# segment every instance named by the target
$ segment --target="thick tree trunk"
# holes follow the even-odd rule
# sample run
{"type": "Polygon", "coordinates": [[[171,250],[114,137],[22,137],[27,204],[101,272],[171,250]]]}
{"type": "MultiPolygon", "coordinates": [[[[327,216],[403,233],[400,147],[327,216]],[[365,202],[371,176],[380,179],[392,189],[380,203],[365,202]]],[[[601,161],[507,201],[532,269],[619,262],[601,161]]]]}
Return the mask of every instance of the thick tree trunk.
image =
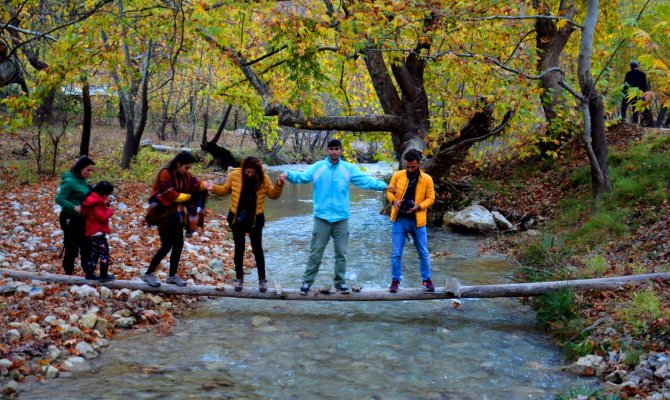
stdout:
{"type": "Polygon", "coordinates": [[[82,132],[79,152],[80,156],[89,155],[90,147],[91,128],[92,120],[92,111],[90,91],[90,87],[87,79],[84,79],[82,89],[82,103],[83,111],[82,132]]]}
{"type": "Polygon", "coordinates": [[[5,269],[0,269],[0,274],[14,279],[37,280],[49,282],[75,285],[104,286],[117,289],[127,288],[133,290],[141,290],[145,292],[179,295],[208,296],[261,299],[268,300],[338,301],[393,301],[474,298],[523,297],[539,296],[559,290],[570,289],[577,291],[600,290],[608,290],[635,285],[644,285],[654,281],[670,281],[670,273],[659,273],[603,278],[548,282],[470,286],[463,286],[450,279],[444,287],[436,287],[435,292],[427,292],[424,288],[404,289],[392,294],[385,289],[364,289],[346,294],[341,294],[331,287],[329,292],[323,293],[316,287],[306,295],[300,295],[298,289],[284,289],[277,283],[264,294],[255,289],[246,288],[239,292],[234,291],[233,286],[228,285],[218,286],[198,285],[183,287],[171,285],[162,285],[158,287],[150,287],[146,283],[136,280],[130,281],[120,280],[104,283],[87,280],[81,277],[44,273],[35,273],[5,269]]]}
{"type": "MultiPolygon", "coordinates": [[[[560,57],[565,46],[575,28],[570,24],[565,24],[560,29],[556,28],[556,20],[539,18],[535,20],[537,61],[537,70],[539,74],[550,69],[560,67],[560,57]]],[[[550,129],[553,121],[557,116],[556,109],[561,106],[561,89],[558,83],[561,77],[559,71],[543,75],[540,81],[542,92],[541,97],[543,110],[550,129]]],[[[564,18],[571,20],[574,14],[574,2],[564,0],[560,3],[558,15],[564,18]]],[[[533,6],[542,14],[549,14],[552,6],[543,0],[533,0],[533,6]]]]}

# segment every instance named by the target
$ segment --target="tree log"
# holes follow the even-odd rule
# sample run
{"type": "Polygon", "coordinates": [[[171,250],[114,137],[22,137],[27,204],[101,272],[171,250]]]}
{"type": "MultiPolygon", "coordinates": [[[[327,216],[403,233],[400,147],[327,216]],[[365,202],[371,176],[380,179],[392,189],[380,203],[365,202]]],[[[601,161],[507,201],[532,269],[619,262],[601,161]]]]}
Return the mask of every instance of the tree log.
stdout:
{"type": "Polygon", "coordinates": [[[307,295],[300,295],[297,289],[283,289],[279,286],[262,293],[255,288],[248,287],[236,293],[232,285],[225,285],[217,287],[209,285],[198,285],[183,287],[164,284],[159,287],[154,288],[139,280],[130,281],[124,280],[102,283],[79,277],[46,273],[34,273],[0,268],[0,274],[15,279],[26,279],[74,285],[105,286],[115,289],[124,289],[141,290],[145,292],[178,295],[229,297],[274,300],[342,301],[386,301],[429,300],[463,298],[529,297],[543,295],[557,290],[570,288],[576,291],[597,290],[609,290],[630,285],[635,286],[655,280],[670,281],[670,273],[659,273],[623,276],[618,277],[530,283],[473,286],[460,286],[453,278],[447,279],[447,287],[437,287],[434,292],[428,292],[421,288],[403,289],[393,294],[384,289],[373,289],[343,294],[332,291],[326,295],[313,288],[307,295]]]}

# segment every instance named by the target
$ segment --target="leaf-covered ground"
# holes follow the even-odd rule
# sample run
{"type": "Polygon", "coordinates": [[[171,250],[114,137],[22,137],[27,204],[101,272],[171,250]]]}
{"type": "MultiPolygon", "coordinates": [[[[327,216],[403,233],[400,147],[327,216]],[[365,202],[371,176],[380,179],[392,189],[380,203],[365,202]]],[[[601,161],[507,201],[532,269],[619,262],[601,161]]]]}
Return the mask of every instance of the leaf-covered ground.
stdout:
{"type": "MultiPolygon", "coordinates": [[[[577,143],[569,143],[562,152],[566,157],[553,161],[497,162],[480,171],[469,170],[466,165],[455,176],[471,175],[475,183],[473,192],[465,195],[478,200],[487,208],[499,210],[514,223],[529,222],[528,232],[502,236],[492,245],[492,250],[507,253],[517,258],[528,267],[520,271],[520,279],[545,280],[588,278],[670,271],[670,181],[668,173],[670,150],[669,133],[641,129],[629,124],[616,124],[609,128],[607,136],[610,149],[610,169],[615,185],[614,194],[597,204],[592,201],[587,160],[583,150],[577,143]],[[654,150],[647,154],[638,155],[646,148],[654,150]]],[[[609,372],[635,370],[639,357],[656,352],[670,355],[670,284],[666,282],[650,282],[647,288],[622,287],[616,290],[575,293],[572,302],[544,323],[574,358],[588,354],[599,354],[607,360],[609,372]],[[559,312],[569,312],[572,316],[564,318],[559,312]]],[[[663,382],[655,378],[621,392],[622,396],[646,396],[663,387],[663,382]]],[[[541,303],[538,312],[556,305],[541,303]]]]}
{"type": "MultiPolygon", "coordinates": [[[[87,293],[78,294],[67,285],[32,282],[14,282],[10,279],[0,279],[0,388],[11,380],[21,382],[31,376],[38,380],[68,373],[67,358],[81,354],[80,342],[86,342],[99,352],[112,336],[131,332],[135,329],[153,329],[160,334],[168,334],[175,320],[174,315],[182,312],[196,302],[196,298],[181,296],[136,295],[127,290],[92,289],[87,293]],[[85,316],[96,315],[87,324],[85,316]],[[128,324],[128,318],[135,320],[128,324]]],[[[4,201],[0,202],[0,265],[4,268],[41,272],[62,273],[60,254],[62,246],[62,236],[54,201],[59,179],[44,179],[38,183],[29,185],[2,185],[4,201]]],[[[145,271],[150,259],[159,246],[158,231],[143,224],[144,208],[149,191],[148,185],[138,183],[123,183],[114,191],[112,233],[109,237],[112,264],[110,270],[119,279],[136,279],[145,271]]],[[[209,211],[204,230],[187,240],[180,265],[180,275],[191,283],[216,285],[223,282],[230,283],[234,275],[232,261],[233,244],[227,237],[228,231],[222,215],[209,211]],[[212,260],[220,260],[217,266],[212,260]]],[[[159,276],[164,280],[167,270],[167,259],[159,269],[159,276]]],[[[244,263],[251,268],[254,262],[248,256],[244,263]]],[[[81,269],[77,266],[75,272],[81,274],[81,269]]]]}

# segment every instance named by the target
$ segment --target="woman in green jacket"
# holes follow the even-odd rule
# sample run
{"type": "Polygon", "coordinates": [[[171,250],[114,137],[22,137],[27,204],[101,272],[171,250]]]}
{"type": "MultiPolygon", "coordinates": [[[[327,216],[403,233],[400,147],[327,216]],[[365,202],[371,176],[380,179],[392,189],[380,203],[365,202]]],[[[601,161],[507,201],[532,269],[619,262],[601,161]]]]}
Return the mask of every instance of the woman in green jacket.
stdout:
{"type": "Polygon", "coordinates": [[[214,185],[211,192],[218,195],[232,194],[230,210],[227,219],[232,231],[235,245],[234,259],[236,274],[235,291],[241,291],[243,287],[243,262],[245,247],[245,235],[249,234],[252,250],[255,258],[259,281],[259,290],[264,293],[267,289],[264,257],[262,245],[262,230],[265,221],[264,214],[264,201],[266,196],[272,199],[277,199],[281,195],[284,181],[279,178],[274,186],[267,173],[263,171],[261,161],[255,157],[244,158],[241,168],[232,169],[223,185],[214,185]]]}
{"type": "Polygon", "coordinates": [[[88,180],[95,164],[88,156],[82,156],[75,163],[70,170],[63,175],[61,184],[56,195],[56,203],[60,205],[62,209],[59,219],[64,236],[63,268],[66,275],[72,275],[74,271],[74,261],[78,253],[82,253],[80,258],[82,269],[88,279],[93,277],[87,270],[88,260],[90,256],[90,243],[85,234],[85,221],[80,212],[80,206],[91,189],[88,180]]]}

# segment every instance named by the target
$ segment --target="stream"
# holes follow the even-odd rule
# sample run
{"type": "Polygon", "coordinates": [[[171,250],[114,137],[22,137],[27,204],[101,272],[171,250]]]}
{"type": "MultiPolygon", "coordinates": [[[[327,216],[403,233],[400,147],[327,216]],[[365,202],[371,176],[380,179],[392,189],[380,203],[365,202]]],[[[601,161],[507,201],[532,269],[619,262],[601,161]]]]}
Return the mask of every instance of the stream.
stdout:
{"type": "MultiPolygon", "coordinates": [[[[285,302],[226,298],[200,302],[198,309],[180,318],[171,336],[159,337],[147,332],[116,340],[98,359],[92,360],[94,372],[35,385],[20,398],[43,399],[472,399],[550,399],[578,382],[577,378],[559,371],[566,361],[552,339],[537,328],[533,310],[515,299],[464,299],[459,309],[449,300],[382,302],[285,302]]],[[[267,200],[264,242],[269,283],[278,278],[284,288],[299,288],[308,253],[312,227],[311,185],[287,185],[280,200],[267,200]]],[[[367,288],[387,288],[390,282],[391,225],[388,217],[378,213],[383,204],[381,192],[352,190],[347,282],[367,288]]],[[[431,228],[429,232],[433,280],[440,287],[448,277],[455,277],[464,285],[509,283],[516,266],[499,255],[479,254],[479,250],[490,238],[462,235],[431,228]]],[[[408,243],[405,249],[402,289],[421,285],[415,248],[408,243]]],[[[314,288],[332,282],[334,260],[331,242],[326,250],[314,288]]],[[[229,198],[213,199],[213,206],[225,214],[229,198]]],[[[258,285],[255,269],[245,280],[245,285],[258,285]]],[[[275,175],[282,167],[274,167],[271,174],[275,175]]]]}

